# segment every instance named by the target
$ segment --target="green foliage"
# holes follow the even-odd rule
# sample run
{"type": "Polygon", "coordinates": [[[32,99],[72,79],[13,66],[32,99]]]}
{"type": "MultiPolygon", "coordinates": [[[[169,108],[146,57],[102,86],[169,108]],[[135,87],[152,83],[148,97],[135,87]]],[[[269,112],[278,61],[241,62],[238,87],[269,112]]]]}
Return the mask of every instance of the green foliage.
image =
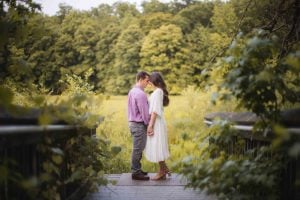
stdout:
{"type": "Polygon", "coordinates": [[[161,12],[168,12],[168,8],[167,4],[161,2],[157,0],[152,0],[150,1],[143,1],[141,5],[143,9],[143,13],[148,14],[148,13],[161,12]]]}
{"type": "Polygon", "coordinates": [[[5,1],[1,0],[0,5],[0,68],[0,78],[3,79],[4,77],[11,76],[9,72],[13,71],[17,73],[16,75],[19,80],[23,81],[27,81],[27,79],[32,79],[28,75],[31,71],[28,65],[24,65],[24,60],[26,59],[24,56],[24,49],[14,45],[26,37],[26,25],[30,16],[37,11],[40,10],[40,5],[36,3],[31,0],[25,1],[13,0],[9,0],[5,1]],[[25,75],[25,78],[21,78],[20,75],[25,75]]]}
{"type": "Polygon", "coordinates": [[[219,199],[279,199],[280,190],[279,188],[281,168],[283,160],[279,153],[277,155],[271,147],[256,147],[245,152],[245,142],[238,134],[235,130],[231,128],[231,124],[223,121],[217,121],[207,131],[206,137],[199,140],[199,151],[203,152],[200,157],[192,156],[183,160],[183,167],[181,171],[189,179],[189,187],[205,189],[209,193],[216,194],[219,199]],[[202,145],[208,141],[209,141],[209,145],[202,145]],[[235,148],[229,148],[233,146],[235,148]]]}
{"type": "MultiPolygon", "coordinates": [[[[135,5],[125,2],[118,2],[111,6],[104,4],[85,12],[78,11],[67,5],[61,4],[59,12],[54,16],[47,16],[39,14],[31,14],[22,26],[22,36],[18,40],[15,33],[6,37],[4,52],[0,54],[0,62],[2,66],[0,73],[1,77],[9,77],[20,84],[29,82],[50,90],[55,94],[59,94],[64,91],[63,85],[57,82],[64,78],[66,74],[75,74],[83,78],[86,71],[92,69],[88,82],[94,86],[93,90],[113,94],[125,94],[133,83],[135,74],[139,70],[161,70],[166,77],[172,93],[180,93],[183,88],[193,84],[200,85],[202,81],[199,75],[209,59],[221,49],[228,44],[228,37],[223,30],[218,34],[214,32],[219,24],[212,30],[210,20],[220,21],[225,20],[229,31],[232,27],[235,21],[230,21],[232,13],[226,12],[229,16],[226,20],[222,18],[222,14],[213,13],[213,8],[217,6],[218,2],[208,2],[188,1],[164,3],[156,1],[142,3],[144,10],[141,14],[135,5]],[[150,39],[154,44],[161,43],[160,47],[150,46],[146,44],[150,39]],[[201,42],[197,42],[200,34],[201,42]],[[207,36],[211,29],[213,33],[207,36]],[[158,37],[156,42],[153,37],[158,37]]],[[[228,9],[232,10],[232,6],[226,5],[228,9]]]]}
{"type": "Polygon", "coordinates": [[[134,83],[135,75],[138,71],[140,58],[139,53],[141,48],[143,35],[142,31],[139,26],[135,25],[131,25],[125,30],[121,34],[118,38],[116,43],[114,53],[115,51],[115,62],[113,66],[113,74],[109,79],[109,83],[106,89],[108,91],[110,91],[115,94],[127,94],[129,89],[134,83]]]}
{"type": "MultiPolygon", "coordinates": [[[[215,85],[219,91],[212,96],[212,101],[221,100],[232,100],[232,96],[238,101],[237,108],[251,111],[257,114],[260,120],[254,126],[253,136],[258,135],[265,138],[267,134],[273,134],[274,138],[269,140],[271,144],[264,147],[255,147],[245,152],[245,141],[237,131],[231,128],[231,124],[223,121],[216,122],[213,126],[209,128],[205,137],[198,137],[200,156],[190,156],[183,160],[183,167],[180,171],[187,176],[191,187],[203,189],[215,194],[221,199],[278,199],[285,195],[281,187],[284,181],[282,175],[288,163],[299,156],[299,137],[286,129],[280,122],[279,114],[285,107],[296,108],[299,101],[299,45],[297,41],[291,48],[283,46],[284,40],[272,32],[258,30],[254,30],[248,34],[239,34],[230,46],[223,58],[217,58],[215,63],[207,67],[205,75],[210,77],[207,85],[215,85]]],[[[226,22],[218,22],[216,13],[220,11],[215,8],[215,14],[212,18],[214,26],[222,27],[216,23],[226,24],[226,22]]],[[[290,186],[294,189],[299,186],[298,180],[290,186]]],[[[266,6],[264,1],[261,5],[266,6]]],[[[284,39],[287,40],[287,34],[284,39]]],[[[228,14],[232,13],[232,9],[228,14]]]]}
{"type": "Polygon", "coordinates": [[[152,13],[144,15],[143,15],[139,21],[140,25],[142,29],[145,33],[145,37],[151,30],[157,29],[161,26],[163,25],[167,25],[172,24],[173,20],[173,15],[169,13],[158,12],[156,13],[152,13]]]}
{"type": "Polygon", "coordinates": [[[201,86],[205,83],[203,77],[199,75],[206,68],[207,68],[212,56],[217,54],[223,47],[229,43],[229,37],[224,34],[215,33],[208,29],[202,26],[196,26],[190,34],[186,35],[187,45],[187,49],[189,49],[189,57],[187,65],[193,70],[192,77],[194,76],[193,85],[201,86]]]}
{"type": "Polygon", "coordinates": [[[84,129],[79,129],[78,133],[74,133],[73,136],[62,142],[48,135],[44,137],[43,142],[38,145],[38,150],[42,157],[43,157],[42,170],[39,176],[35,177],[25,178],[23,177],[18,179],[21,188],[28,194],[28,198],[33,199],[62,199],[64,194],[63,188],[76,184],[88,186],[89,191],[95,191],[99,185],[106,185],[107,181],[104,176],[104,167],[105,159],[108,159],[109,153],[108,145],[104,140],[90,136],[84,129]],[[62,173],[62,169],[69,172],[69,174],[62,173]]]}
{"type": "Polygon", "coordinates": [[[117,41],[119,35],[121,31],[119,27],[117,25],[113,24],[106,28],[101,32],[99,36],[100,40],[98,41],[96,46],[97,50],[96,57],[98,61],[98,63],[96,66],[96,81],[95,85],[98,90],[102,92],[107,92],[107,93],[111,92],[107,89],[107,86],[114,86],[112,82],[109,80],[113,79],[115,74],[112,67],[114,62],[115,56],[114,47],[117,41]]]}
{"type": "MultiPolygon", "coordinates": [[[[47,125],[58,119],[63,120],[78,127],[78,129],[71,133],[62,141],[59,136],[54,138],[52,134],[44,133],[42,140],[38,145],[38,151],[42,159],[42,169],[39,176],[25,177],[16,169],[18,164],[9,158],[5,160],[0,159],[0,169],[1,171],[0,182],[1,187],[7,185],[8,181],[10,186],[14,186],[16,190],[26,192],[28,199],[60,199],[64,198],[64,187],[76,184],[80,186],[85,185],[89,191],[95,191],[99,185],[106,185],[108,182],[104,176],[107,167],[106,162],[110,157],[115,156],[120,152],[120,148],[116,147],[110,147],[110,143],[105,139],[100,137],[91,136],[91,129],[95,129],[102,119],[95,110],[101,101],[101,96],[95,97],[91,87],[88,83],[76,75],[66,77],[65,84],[65,92],[59,97],[54,98],[43,95],[38,95],[38,89],[33,87],[29,97],[28,95],[30,88],[22,90],[7,80],[5,87],[0,88],[1,106],[10,107],[22,100],[23,106],[38,107],[41,111],[39,118],[40,125],[47,125]],[[12,91],[19,93],[23,95],[14,96],[12,91]],[[68,170],[69,174],[61,173],[68,170]],[[1,95],[4,92],[5,96],[1,95]]],[[[18,114],[12,109],[11,111],[14,115],[18,114]]],[[[90,75],[86,73],[86,78],[90,75]]]]}
{"type": "Polygon", "coordinates": [[[254,112],[265,119],[268,119],[272,121],[277,121],[278,113],[284,106],[286,102],[294,103],[299,102],[299,87],[298,87],[300,79],[299,78],[300,72],[298,68],[299,66],[299,61],[297,64],[297,52],[292,53],[286,58],[278,59],[279,53],[278,40],[276,36],[270,38],[264,37],[265,33],[258,30],[258,34],[247,40],[245,44],[241,44],[237,41],[233,43],[229,50],[229,56],[225,58],[225,62],[230,66],[228,73],[225,73],[224,87],[228,89],[236,98],[240,99],[240,103],[248,109],[254,112]]]}
{"type": "Polygon", "coordinates": [[[41,9],[40,5],[36,3],[31,0],[26,1],[12,0],[1,0],[0,3],[0,23],[1,27],[0,32],[0,47],[1,53],[6,53],[2,51],[4,47],[7,43],[8,39],[12,37],[18,39],[22,37],[24,25],[25,25],[27,21],[31,14],[41,9]]]}
{"type": "Polygon", "coordinates": [[[178,24],[182,29],[184,33],[187,33],[193,30],[198,26],[209,27],[211,23],[210,21],[212,16],[213,16],[213,3],[211,2],[199,2],[199,3],[189,6],[183,9],[179,12],[175,18],[174,23],[178,24]]]}
{"type": "Polygon", "coordinates": [[[146,37],[143,43],[141,51],[141,67],[147,70],[152,71],[159,71],[165,75],[165,79],[169,86],[171,93],[179,93],[179,86],[186,87],[190,82],[191,68],[186,65],[187,58],[187,53],[189,50],[185,48],[183,39],[183,35],[181,29],[175,25],[163,25],[158,29],[150,31],[150,32],[146,37]],[[180,76],[183,79],[175,79],[180,76]]]}
{"type": "Polygon", "coordinates": [[[234,10],[233,6],[229,3],[222,3],[218,4],[215,4],[213,11],[214,14],[213,15],[211,19],[214,29],[219,33],[226,33],[227,35],[231,35],[234,33],[234,29],[237,24],[237,21],[238,19],[234,11],[234,10]]]}
{"type": "Polygon", "coordinates": [[[131,4],[127,2],[116,2],[113,6],[115,10],[115,15],[120,18],[124,18],[130,16],[139,16],[139,12],[135,6],[136,5],[131,4]]]}
{"type": "Polygon", "coordinates": [[[4,107],[8,107],[10,104],[11,106],[11,104],[13,100],[13,94],[10,89],[4,87],[0,87],[0,105],[4,107]]]}
{"type": "Polygon", "coordinates": [[[56,97],[52,97],[46,104],[43,108],[45,114],[56,117],[62,119],[71,124],[80,125],[91,128],[95,128],[101,121],[100,113],[97,113],[95,109],[102,100],[102,95],[96,96],[94,92],[92,91],[93,87],[86,82],[91,72],[89,74],[88,71],[85,75],[86,79],[84,80],[77,76],[76,75],[70,76],[67,75],[63,83],[64,83],[65,91],[60,96],[56,97]]]}

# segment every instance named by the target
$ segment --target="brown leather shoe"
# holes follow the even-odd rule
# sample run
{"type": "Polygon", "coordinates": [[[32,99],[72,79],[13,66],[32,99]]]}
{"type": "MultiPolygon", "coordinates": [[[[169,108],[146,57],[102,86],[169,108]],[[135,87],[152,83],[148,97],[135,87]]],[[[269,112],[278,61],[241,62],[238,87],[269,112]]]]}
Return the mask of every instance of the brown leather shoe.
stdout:
{"type": "Polygon", "coordinates": [[[141,173],[138,173],[132,174],[132,179],[135,180],[149,180],[150,179],[149,176],[145,175],[140,172],[141,173]]]}

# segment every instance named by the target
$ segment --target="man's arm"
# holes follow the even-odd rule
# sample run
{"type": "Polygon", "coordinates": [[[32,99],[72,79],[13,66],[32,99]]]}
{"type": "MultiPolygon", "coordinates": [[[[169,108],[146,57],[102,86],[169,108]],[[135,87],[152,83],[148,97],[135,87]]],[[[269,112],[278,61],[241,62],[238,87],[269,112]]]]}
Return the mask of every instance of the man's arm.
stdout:
{"type": "Polygon", "coordinates": [[[145,125],[148,125],[149,123],[149,117],[150,119],[149,112],[149,107],[147,97],[145,94],[139,94],[137,97],[137,105],[143,120],[145,125]]]}

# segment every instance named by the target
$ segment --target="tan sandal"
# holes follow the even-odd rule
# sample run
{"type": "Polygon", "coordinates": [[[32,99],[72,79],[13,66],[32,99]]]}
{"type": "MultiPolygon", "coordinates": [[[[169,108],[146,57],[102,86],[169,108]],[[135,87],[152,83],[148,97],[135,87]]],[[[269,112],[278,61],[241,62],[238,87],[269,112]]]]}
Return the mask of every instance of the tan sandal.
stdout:
{"type": "Polygon", "coordinates": [[[161,172],[157,173],[153,178],[152,176],[151,180],[156,180],[154,181],[161,180],[166,180],[166,174],[164,172],[161,172]]]}

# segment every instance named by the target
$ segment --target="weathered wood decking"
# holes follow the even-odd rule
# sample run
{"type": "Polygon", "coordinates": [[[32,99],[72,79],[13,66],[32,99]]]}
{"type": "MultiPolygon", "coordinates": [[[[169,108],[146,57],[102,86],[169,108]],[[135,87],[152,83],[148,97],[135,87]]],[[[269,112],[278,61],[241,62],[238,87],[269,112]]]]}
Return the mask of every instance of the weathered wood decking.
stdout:
{"type": "MultiPolygon", "coordinates": [[[[117,174],[109,175],[107,179],[116,181],[116,184],[114,185],[103,186],[99,188],[98,192],[93,193],[88,195],[84,200],[99,200],[97,199],[106,200],[216,200],[216,198],[212,196],[208,196],[205,192],[195,191],[189,188],[185,189],[186,180],[180,176],[176,174],[172,174],[172,176],[166,180],[158,181],[137,181],[131,180],[131,177],[129,173],[127,174],[117,174]]],[[[150,174],[150,177],[155,175],[154,174],[150,174]]]]}

